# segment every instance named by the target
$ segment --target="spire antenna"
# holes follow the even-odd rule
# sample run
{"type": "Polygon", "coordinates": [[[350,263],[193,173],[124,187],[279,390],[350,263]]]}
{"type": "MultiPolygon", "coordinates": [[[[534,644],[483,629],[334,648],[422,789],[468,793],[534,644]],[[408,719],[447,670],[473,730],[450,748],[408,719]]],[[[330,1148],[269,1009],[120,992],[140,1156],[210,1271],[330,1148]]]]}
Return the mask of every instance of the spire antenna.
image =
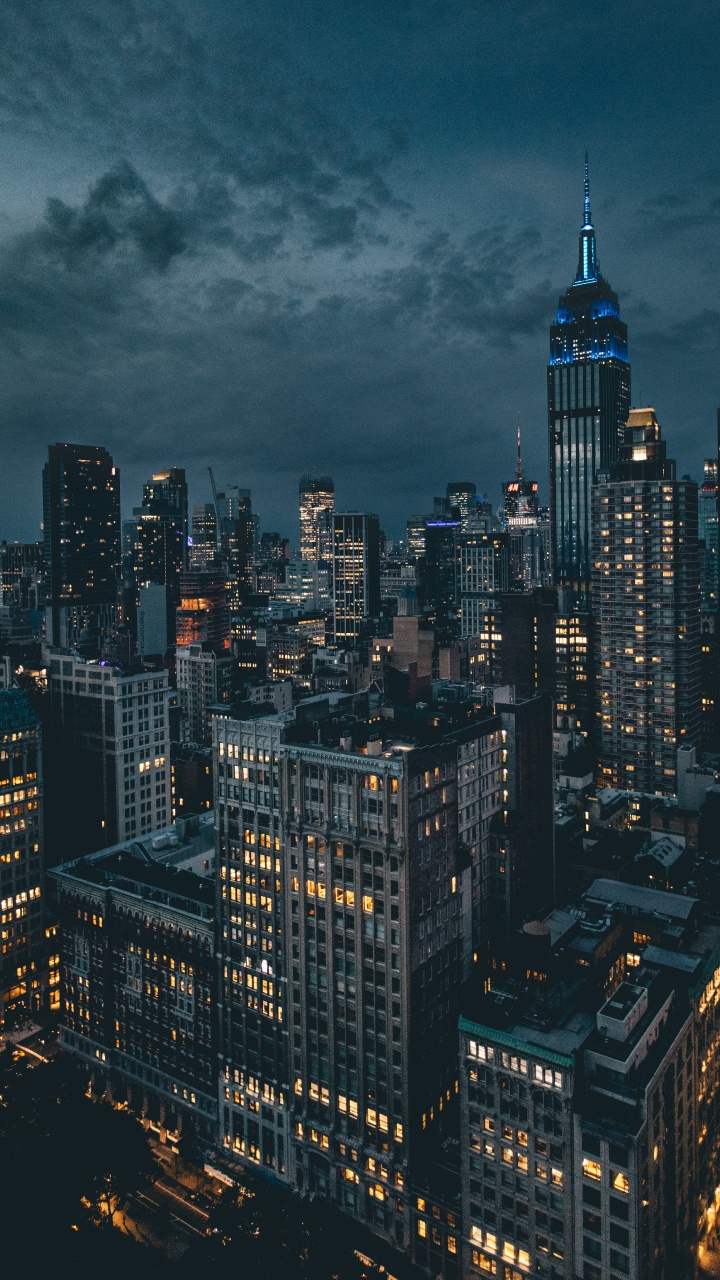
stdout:
{"type": "Polygon", "coordinates": [[[590,198],[589,165],[588,154],[586,150],[585,154],[584,177],[584,223],[585,227],[592,227],[591,217],[590,198]]]}
{"type": "Polygon", "coordinates": [[[523,473],[521,457],[521,439],[520,416],[518,413],[517,426],[517,467],[516,472],[518,481],[522,480],[523,473]]]}
{"type": "Polygon", "coordinates": [[[589,165],[588,155],[586,151],[584,170],[584,221],[580,233],[578,270],[575,283],[582,284],[597,281],[599,275],[596,260],[596,251],[595,232],[592,222],[590,200],[589,165]]]}

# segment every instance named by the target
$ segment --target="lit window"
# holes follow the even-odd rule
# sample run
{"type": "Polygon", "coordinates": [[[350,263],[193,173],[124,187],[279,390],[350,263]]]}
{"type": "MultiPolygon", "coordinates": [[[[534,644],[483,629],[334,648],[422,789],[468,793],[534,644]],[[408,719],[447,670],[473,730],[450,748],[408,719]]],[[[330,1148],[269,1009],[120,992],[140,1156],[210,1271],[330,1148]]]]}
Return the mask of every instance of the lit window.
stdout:
{"type": "MultiPolygon", "coordinates": [[[[601,1180],[602,1174],[602,1169],[599,1163],[583,1156],[582,1166],[583,1164],[583,1174],[590,1179],[597,1181],[601,1180]]],[[[621,1178],[624,1175],[616,1175],[621,1178]]]]}

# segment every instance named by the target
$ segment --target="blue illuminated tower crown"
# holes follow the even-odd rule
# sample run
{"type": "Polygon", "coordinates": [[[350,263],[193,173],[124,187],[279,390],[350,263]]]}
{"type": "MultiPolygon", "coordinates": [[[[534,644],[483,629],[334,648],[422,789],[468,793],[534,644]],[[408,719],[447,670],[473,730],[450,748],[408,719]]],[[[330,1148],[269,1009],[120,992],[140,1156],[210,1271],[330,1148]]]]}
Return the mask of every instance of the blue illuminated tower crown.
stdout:
{"type": "Polygon", "coordinates": [[[617,459],[630,402],[630,370],[627,354],[627,327],[620,318],[618,297],[598,269],[596,236],[591,214],[588,160],[586,155],[584,177],[584,216],[579,238],[578,270],[574,281],[559,299],[556,323],[551,326],[548,389],[549,453],[554,566],[556,584],[570,589],[580,604],[588,602],[591,574],[591,488],[598,472],[608,470],[617,459]]]}

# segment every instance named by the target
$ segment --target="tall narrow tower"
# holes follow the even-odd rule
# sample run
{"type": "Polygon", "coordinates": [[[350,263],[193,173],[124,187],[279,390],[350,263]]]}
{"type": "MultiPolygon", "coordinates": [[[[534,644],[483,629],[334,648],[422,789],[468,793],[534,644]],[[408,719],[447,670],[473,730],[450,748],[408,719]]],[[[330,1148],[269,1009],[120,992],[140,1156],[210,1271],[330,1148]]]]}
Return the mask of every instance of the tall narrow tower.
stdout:
{"type": "Polygon", "coordinates": [[[584,219],[579,238],[579,258],[576,279],[559,300],[556,323],[551,326],[548,374],[549,463],[554,578],[558,586],[570,589],[575,604],[586,604],[591,580],[591,488],[598,472],[608,469],[617,459],[630,404],[630,369],[627,356],[627,327],[619,318],[618,298],[598,270],[595,232],[591,215],[587,156],[585,167],[584,219]]]}

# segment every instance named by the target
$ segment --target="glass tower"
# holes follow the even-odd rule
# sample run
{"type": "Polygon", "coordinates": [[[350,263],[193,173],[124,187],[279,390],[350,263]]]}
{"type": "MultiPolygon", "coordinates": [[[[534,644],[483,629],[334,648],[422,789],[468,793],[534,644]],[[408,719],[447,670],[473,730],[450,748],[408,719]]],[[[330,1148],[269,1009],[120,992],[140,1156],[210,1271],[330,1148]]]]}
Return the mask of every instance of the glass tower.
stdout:
{"type": "Polygon", "coordinates": [[[548,373],[549,459],[553,559],[556,585],[570,589],[577,604],[587,603],[591,574],[591,488],[598,472],[608,469],[616,461],[630,402],[630,369],[627,356],[627,326],[620,320],[618,298],[598,270],[595,232],[591,218],[588,169],[586,157],[584,215],[579,241],[579,258],[576,279],[559,300],[556,323],[550,328],[550,356],[548,373]]]}

